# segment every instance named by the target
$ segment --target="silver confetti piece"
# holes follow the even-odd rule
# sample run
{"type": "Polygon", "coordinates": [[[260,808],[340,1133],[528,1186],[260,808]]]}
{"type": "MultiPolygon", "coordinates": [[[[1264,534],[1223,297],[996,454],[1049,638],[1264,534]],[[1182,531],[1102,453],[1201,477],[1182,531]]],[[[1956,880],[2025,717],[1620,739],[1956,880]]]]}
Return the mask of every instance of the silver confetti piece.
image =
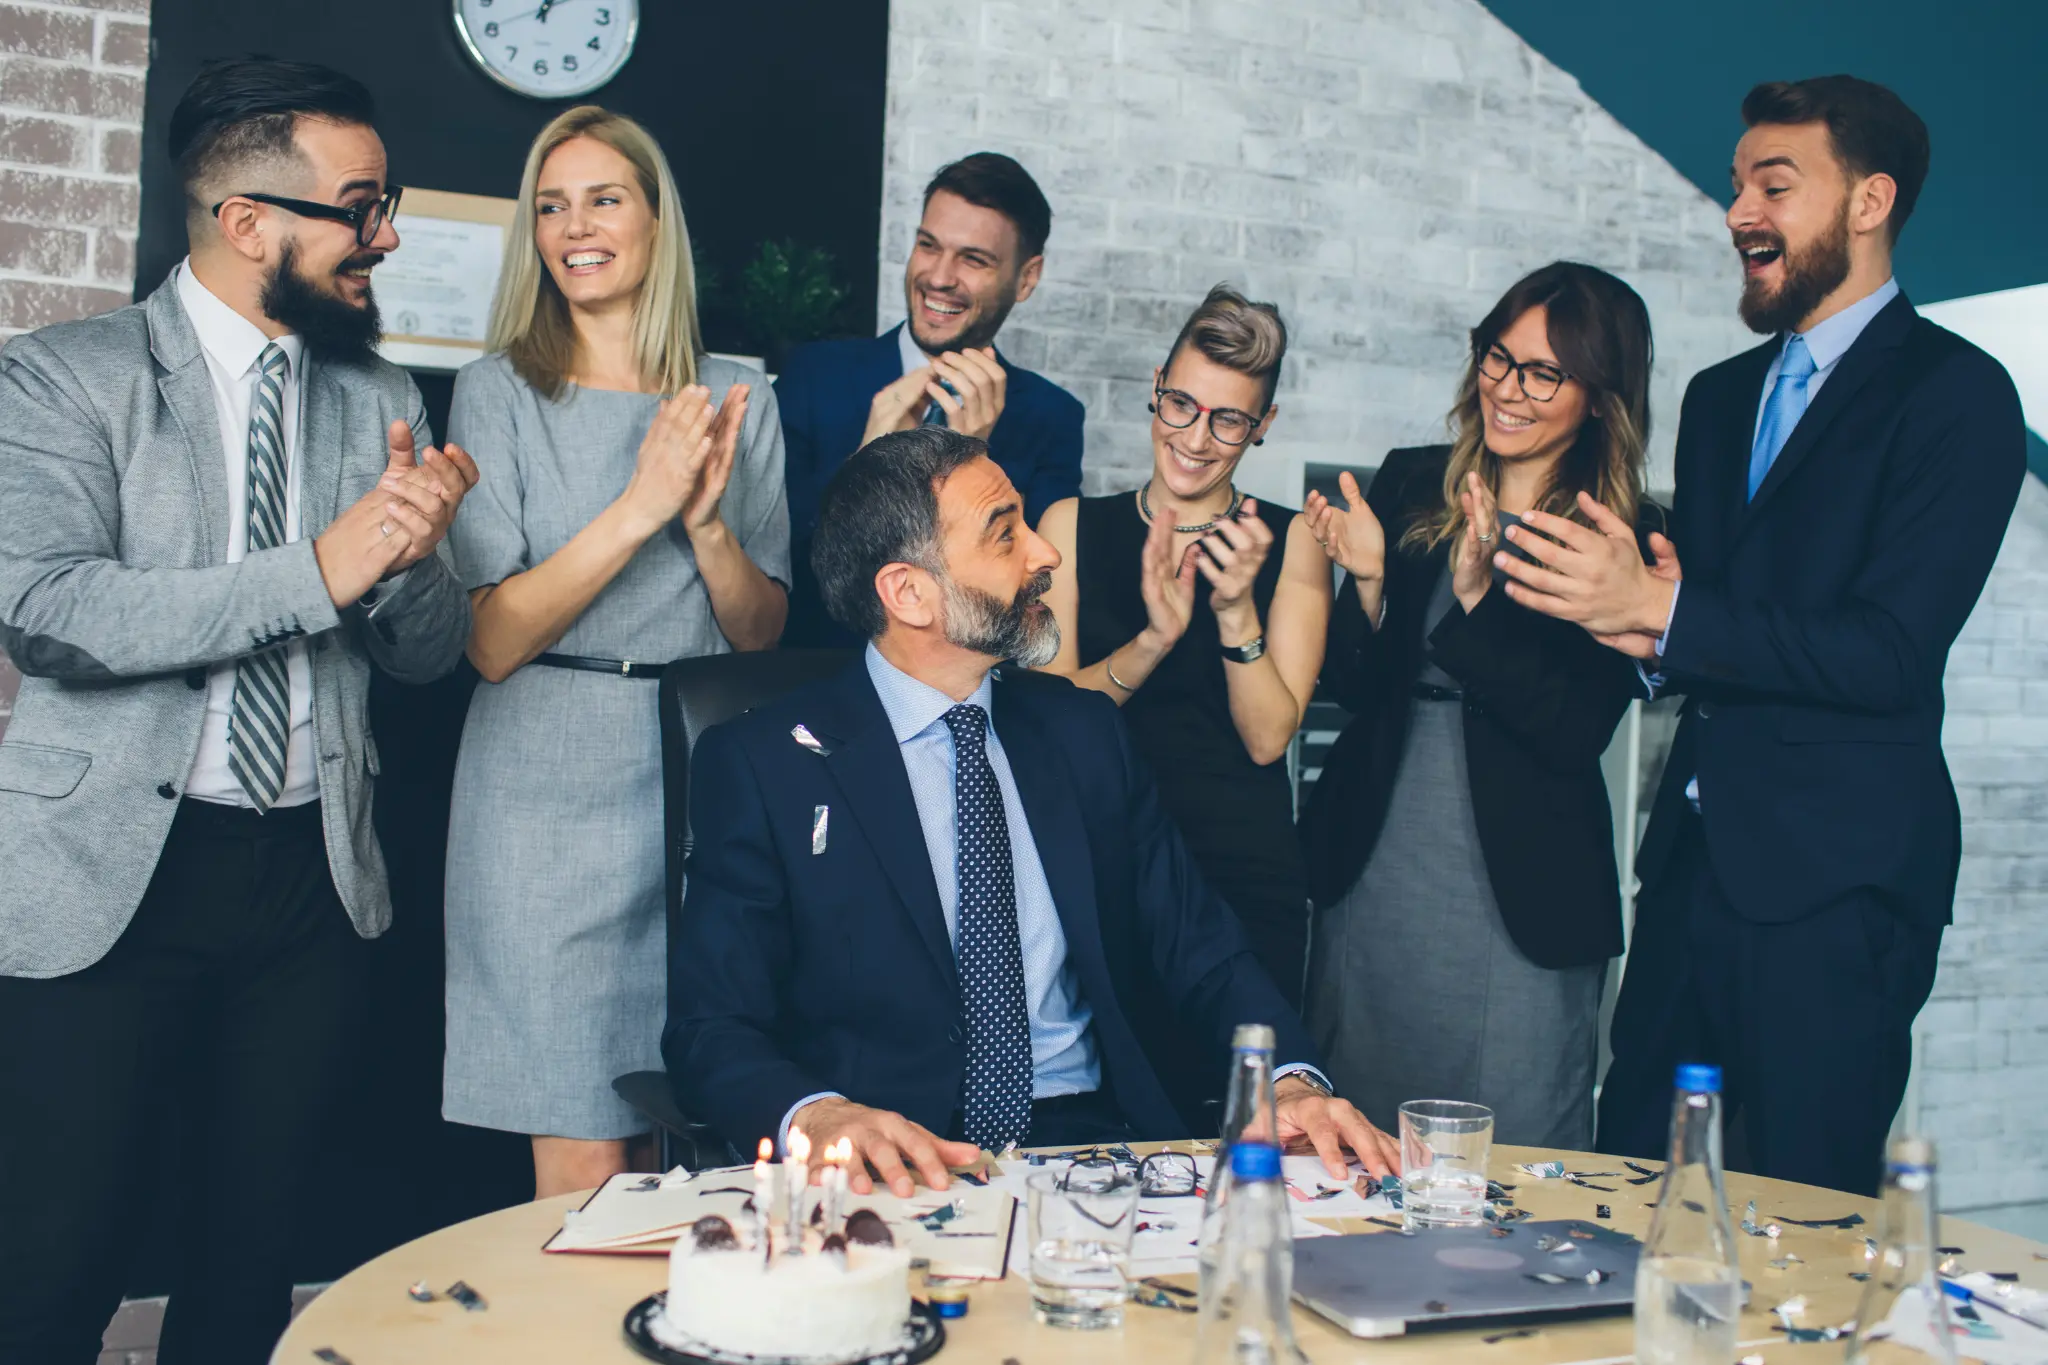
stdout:
{"type": "Polygon", "coordinates": [[[831,750],[822,744],[805,725],[800,723],[791,728],[790,732],[794,740],[802,747],[822,757],[829,756],[831,750]]]}
{"type": "Polygon", "coordinates": [[[315,1358],[327,1365],[352,1365],[351,1360],[331,1347],[320,1347],[312,1351],[315,1358]]]}
{"type": "Polygon", "coordinates": [[[486,1300],[465,1282],[458,1280],[445,1291],[447,1296],[462,1305],[465,1310],[473,1312],[485,1310],[488,1306],[486,1300]]]}
{"type": "Polygon", "coordinates": [[[814,807],[813,824],[811,836],[811,851],[814,857],[826,852],[828,835],[829,809],[827,805],[820,804],[814,807]]]}
{"type": "Polygon", "coordinates": [[[412,1284],[407,1291],[409,1297],[418,1302],[425,1303],[434,1301],[437,1297],[430,1287],[423,1280],[412,1284]]]}

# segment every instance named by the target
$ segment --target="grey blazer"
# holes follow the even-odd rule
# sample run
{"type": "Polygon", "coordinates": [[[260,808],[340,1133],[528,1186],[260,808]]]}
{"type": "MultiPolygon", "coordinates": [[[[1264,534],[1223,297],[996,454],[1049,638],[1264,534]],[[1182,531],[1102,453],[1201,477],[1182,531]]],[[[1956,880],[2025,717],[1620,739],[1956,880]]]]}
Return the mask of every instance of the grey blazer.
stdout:
{"type": "Polygon", "coordinates": [[[302,376],[298,456],[302,461],[302,540],[225,563],[228,517],[221,436],[208,368],[170,279],[143,303],[16,337],[0,353],[0,644],[24,676],[0,759],[0,976],[51,977],[78,971],[103,957],[128,925],[151,878],[199,744],[207,667],[300,636],[309,637],[314,730],[326,845],[335,886],[357,930],[367,938],[389,927],[390,891],[371,821],[371,787],[379,762],[366,717],[371,663],[402,682],[426,682],[458,662],[471,627],[468,600],[440,551],[391,582],[373,610],[334,608],[314,557],[313,538],[376,483],[387,465],[387,424],[405,418],[423,448],[430,440],[421,396],[403,370],[382,361],[308,363],[302,376]]]}

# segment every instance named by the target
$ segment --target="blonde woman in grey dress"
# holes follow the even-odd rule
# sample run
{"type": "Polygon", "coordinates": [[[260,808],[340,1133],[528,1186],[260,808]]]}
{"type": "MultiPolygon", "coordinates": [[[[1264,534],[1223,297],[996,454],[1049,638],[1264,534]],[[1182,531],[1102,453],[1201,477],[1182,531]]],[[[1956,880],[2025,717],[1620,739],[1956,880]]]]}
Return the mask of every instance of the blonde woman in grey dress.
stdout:
{"type": "Polygon", "coordinates": [[[681,657],[773,647],[785,620],[789,554],[781,436],[771,391],[752,370],[704,356],[698,339],[687,234],[672,177],[655,141],[632,121],[586,106],[554,119],[532,147],[490,329],[491,354],[458,375],[449,426],[483,474],[448,539],[476,612],[469,656],[484,679],[468,711],[456,774],[447,865],[447,1038],[443,1112],[449,1120],[531,1135],[538,1197],[590,1187],[629,1167],[647,1124],[610,1091],[616,1074],[657,1067],[665,1003],[664,859],[657,683],[636,669],[681,657]]]}

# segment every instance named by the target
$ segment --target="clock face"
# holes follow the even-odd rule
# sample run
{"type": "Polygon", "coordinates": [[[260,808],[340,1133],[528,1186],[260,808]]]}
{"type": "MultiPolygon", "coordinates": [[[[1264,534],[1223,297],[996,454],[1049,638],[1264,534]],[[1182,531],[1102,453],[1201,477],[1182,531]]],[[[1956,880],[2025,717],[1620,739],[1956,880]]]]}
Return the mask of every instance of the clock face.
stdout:
{"type": "Polygon", "coordinates": [[[632,53],[638,23],[638,0],[454,0],[454,23],[468,54],[495,80],[517,92],[538,99],[570,98],[594,90],[614,77],[632,53]]]}

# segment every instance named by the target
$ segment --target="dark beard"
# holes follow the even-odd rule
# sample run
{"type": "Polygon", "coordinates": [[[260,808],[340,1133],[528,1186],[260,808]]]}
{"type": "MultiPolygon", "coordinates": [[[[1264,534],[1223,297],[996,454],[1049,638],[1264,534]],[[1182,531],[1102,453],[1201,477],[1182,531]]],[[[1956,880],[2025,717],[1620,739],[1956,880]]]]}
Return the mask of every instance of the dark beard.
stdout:
{"type": "Polygon", "coordinates": [[[1000,659],[1011,660],[1026,668],[1042,667],[1056,655],[1060,641],[1058,623],[1049,611],[1034,612],[1032,608],[1051,587],[1051,571],[1042,571],[1007,604],[987,592],[955,583],[949,576],[943,576],[946,639],[954,646],[1000,659]]]}
{"type": "Polygon", "coordinates": [[[1851,267],[1848,204],[1832,229],[1809,247],[1796,254],[1786,248],[1781,237],[1759,233],[1736,239],[1736,246],[1777,246],[1783,254],[1784,281],[1775,294],[1765,295],[1755,280],[1746,280],[1738,309],[1743,321],[1755,332],[1768,335],[1791,330],[1847,279],[1851,267]]]}
{"type": "Polygon", "coordinates": [[[957,339],[939,344],[937,349],[928,346],[918,332],[916,322],[918,316],[915,287],[906,288],[907,322],[912,340],[928,355],[990,347],[1016,304],[1015,280],[994,308],[970,330],[961,334],[957,339]]]}
{"type": "MultiPolygon", "coordinates": [[[[369,294],[361,308],[319,288],[300,274],[295,242],[287,241],[263,289],[260,304],[265,315],[299,335],[309,355],[329,360],[352,361],[370,358],[382,337],[381,318],[374,296],[369,294]]],[[[381,260],[381,253],[359,253],[345,260],[336,271],[381,260]]]]}

